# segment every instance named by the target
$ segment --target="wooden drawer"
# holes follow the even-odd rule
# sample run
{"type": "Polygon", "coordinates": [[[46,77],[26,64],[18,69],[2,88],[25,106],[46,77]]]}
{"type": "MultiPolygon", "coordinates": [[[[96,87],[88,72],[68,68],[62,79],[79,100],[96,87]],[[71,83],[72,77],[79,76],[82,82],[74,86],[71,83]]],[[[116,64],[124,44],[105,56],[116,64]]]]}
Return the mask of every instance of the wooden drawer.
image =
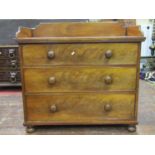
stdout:
{"type": "Polygon", "coordinates": [[[76,67],[70,67],[68,66],[64,67],[60,67],[56,66],[58,67],[38,68],[26,68],[24,69],[25,91],[28,92],[69,92],[90,91],[126,91],[131,91],[135,90],[136,84],[136,68],[130,67],[76,67]]]}
{"type": "Polygon", "coordinates": [[[18,48],[12,47],[2,47],[4,48],[0,47],[0,59],[14,59],[18,57],[18,48]]]}
{"type": "Polygon", "coordinates": [[[19,82],[21,78],[20,77],[20,71],[0,71],[0,82],[9,82],[14,83],[19,82]]]}
{"type": "Polygon", "coordinates": [[[14,70],[19,69],[19,60],[15,59],[0,59],[0,62],[1,70],[3,69],[7,70],[6,69],[14,70]]]}
{"type": "Polygon", "coordinates": [[[94,43],[89,44],[83,43],[85,44],[52,44],[32,45],[26,45],[22,46],[23,56],[23,61],[24,65],[76,65],[104,65],[111,64],[115,65],[122,64],[136,64],[138,51],[138,44],[132,43],[98,43],[94,44],[94,43]],[[48,53],[50,57],[49,59],[48,57],[48,53]]]}
{"type": "Polygon", "coordinates": [[[54,94],[46,95],[29,95],[25,97],[26,101],[25,103],[26,111],[27,114],[26,121],[31,122],[35,121],[41,124],[41,122],[44,123],[63,124],[67,123],[70,124],[74,123],[79,124],[83,123],[90,124],[95,124],[107,122],[110,123],[112,120],[114,124],[114,122],[120,120],[130,120],[134,119],[135,94],[115,94],[85,93],[84,94],[78,93],[66,93],[62,94],[56,93],[52,93],[54,94]]]}

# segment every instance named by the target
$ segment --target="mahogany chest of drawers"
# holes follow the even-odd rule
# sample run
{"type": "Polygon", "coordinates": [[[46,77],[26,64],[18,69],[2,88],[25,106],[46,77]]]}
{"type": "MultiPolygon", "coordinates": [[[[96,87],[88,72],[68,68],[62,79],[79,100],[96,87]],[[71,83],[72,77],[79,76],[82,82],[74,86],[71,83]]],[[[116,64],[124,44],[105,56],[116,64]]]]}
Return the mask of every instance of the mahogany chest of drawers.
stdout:
{"type": "Polygon", "coordinates": [[[21,85],[20,80],[20,67],[19,63],[18,46],[16,45],[0,45],[0,87],[9,86],[19,86],[21,85]]]}
{"type": "Polygon", "coordinates": [[[88,125],[103,124],[123,124],[128,125],[129,131],[135,131],[135,125],[137,124],[138,90],[139,68],[139,61],[141,45],[141,41],[145,39],[140,31],[138,26],[125,27],[119,23],[115,22],[84,23],[52,23],[42,24],[33,29],[25,28],[21,28],[17,34],[17,39],[19,43],[21,64],[24,110],[25,119],[24,123],[27,127],[27,131],[31,133],[34,129],[34,126],[47,125],[80,125],[84,124],[88,125]]]}

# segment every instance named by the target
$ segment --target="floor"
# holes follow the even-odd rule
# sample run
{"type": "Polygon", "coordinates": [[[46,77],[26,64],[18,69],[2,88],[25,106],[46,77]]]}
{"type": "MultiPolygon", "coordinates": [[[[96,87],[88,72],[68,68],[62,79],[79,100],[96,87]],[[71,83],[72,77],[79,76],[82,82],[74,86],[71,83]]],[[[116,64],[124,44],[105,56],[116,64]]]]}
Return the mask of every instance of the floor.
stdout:
{"type": "MultiPolygon", "coordinates": [[[[125,126],[64,126],[44,127],[40,127],[36,128],[36,131],[32,134],[35,135],[42,135],[46,134],[55,135],[71,135],[97,135],[95,134],[102,135],[124,135],[130,134],[135,135],[144,135],[148,134],[150,135],[155,134],[155,87],[148,83],[144,81],[140,81],[139,102],[139,124],[137,127],[137,132],[133,133],[130,133],[127,131],[125,126]]],[[[0,134],[3,135],[23,135],[27,134],[25,131],[25,127],[21,124],[23,124],[23,117],[22,100],[21,93],[19,90],[13,91],[9,91],[8,93],[7,89],[5,92],[0,92],[0,134]]]]}

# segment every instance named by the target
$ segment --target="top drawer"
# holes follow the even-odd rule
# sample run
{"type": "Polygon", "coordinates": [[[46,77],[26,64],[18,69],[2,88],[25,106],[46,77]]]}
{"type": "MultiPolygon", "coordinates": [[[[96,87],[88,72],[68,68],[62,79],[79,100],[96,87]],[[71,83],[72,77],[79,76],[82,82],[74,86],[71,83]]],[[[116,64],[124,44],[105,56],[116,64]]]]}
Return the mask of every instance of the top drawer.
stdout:
{"type": "Polygon", "coordinates": [[[136,64],[137,57],[138,53],[138,44],[134,43],[87,43],[82,44],[44,44],[36,45],[38,44],[27,45],[23,45],[22,51],[23,53],[23,64],[27,66],[28,65],[107,65],[132,64],[136,64]]]}

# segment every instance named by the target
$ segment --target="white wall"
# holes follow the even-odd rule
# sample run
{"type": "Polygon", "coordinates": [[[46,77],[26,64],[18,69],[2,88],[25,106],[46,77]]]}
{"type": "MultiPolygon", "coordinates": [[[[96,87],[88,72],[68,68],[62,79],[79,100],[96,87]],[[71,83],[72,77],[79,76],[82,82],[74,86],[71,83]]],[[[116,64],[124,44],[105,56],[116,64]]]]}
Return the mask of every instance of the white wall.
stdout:
{"type": "Polygon", "coordinates": [[[151,56],[151,52],[149,48],[149,47],[152,43],[151,36],[152,38],[152,30],[153,24],[153,20],[149,19],[137,19],[136,22],[136,24],[141,26],[141,29],[144,34],[144,35],[146,38],[146,39],[142,44],[141,52],[141,56],[151,56]],[[149,30],[148,28],[149,26],[149,30]]]}

